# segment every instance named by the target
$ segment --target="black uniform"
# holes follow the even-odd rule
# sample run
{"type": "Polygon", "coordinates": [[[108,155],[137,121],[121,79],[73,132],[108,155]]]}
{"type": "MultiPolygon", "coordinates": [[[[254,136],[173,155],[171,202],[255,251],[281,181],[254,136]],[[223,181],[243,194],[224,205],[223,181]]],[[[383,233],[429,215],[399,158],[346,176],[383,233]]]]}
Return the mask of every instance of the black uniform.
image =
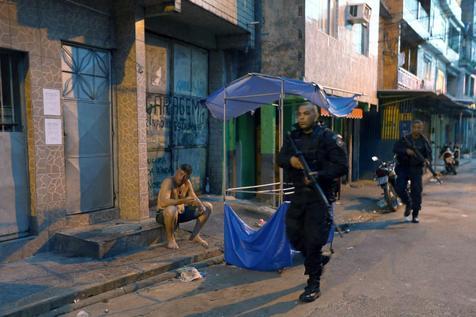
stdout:
{"type": "MultiPolygon", "coordinates": [[[[284,170],[286,180],[293,183],[295,187],[295,193],[291,199],[291,204],[286,216],[286,227],[287,235],[293,247],[301,252],[305,258],[305,274],[309,275],[308,287],[319,288],[320,278],[322,271],[322,259],[321,250],[327,241],[331,224],[330,215],[318,193],[309,185],[305,185],[303,171],[293,168],[290,164],[290,158],[295,155],[287,138],[278,156],[278,163],[284,170]]],[[[340,177],[348,173],[348,161],[344,143],[341,138],[328,129],[315,124],[313,133],[307,134],[300,129],[293,130],[291,135],[298,148],[302,151],[312,171],[316,171],[318,182],[330,203],[334,202],[337,188],[340,177]]]]}
{"type": "Polygon", "coordinates": [[[412,214],[414,221],[418,216],[421,208],[422,194],[422,179],[424,164],[424,162],[416,156],[407,155],[406,150],[411,148],[409,144],[418,150],[425,159],[431,161],[432,153],[430,145],[427,139],[423,135],[416,139],[413,139],[412,135],[407,135],[395,143],[393,150],[397,157],[397,164],[395,170],[397,174],[396,186],[396,190],[402,201],[407,206],[407,210],[413,210],[412,214]],[[410,193],[408,192],[407,187],[408,180],[411,181],[410,193]]]}

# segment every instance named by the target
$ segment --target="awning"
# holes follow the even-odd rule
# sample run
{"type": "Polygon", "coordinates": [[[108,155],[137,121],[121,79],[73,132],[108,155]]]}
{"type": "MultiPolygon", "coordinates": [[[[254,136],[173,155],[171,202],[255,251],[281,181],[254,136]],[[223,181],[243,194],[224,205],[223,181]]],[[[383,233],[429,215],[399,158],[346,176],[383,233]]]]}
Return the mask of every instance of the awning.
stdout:
{"type": "MultiPolygon", "coordinates": [[[[345,117],[345,118],[354,119],[362,119],[363,117],[363,109],[358,108],[354,108],[351,113],[347,114],[345,117]]],[[[321,116],[327,117],[331,117],[332,115],[325,109],[321,108],[321,116]]]]}
{"type": "Polygon", "coordinates": [[[430,108],[436,108],[440,110],[455,111],[462,111],[469,114],[472,110],[467,104],[462,103],[446,94],[437,94],[433,91],[429,90],[393,90],[382,90],[377,92],[377,96],[382,102],[378,105],[382,106],[408,101],[416,100],[423,106],[430,108]]]}
{"type": "Polygon", "coordinates": [[[227,86],[220,89],[210,94],[204,102],[214,117],[221,120],[225,117],[226,120],[237,117],[248,112],[253,111],[264,105],[275,103],[286,95],[300,96],[306,99],[322,108],[326,109],[335,116],[343,117],[350,113],[356,107],[357,103],[354,96],[345,98],[339,97],[327,96],[324,90],[315,83],[280,77],[251,73],[240,78],[234,81],[227,86]]]}

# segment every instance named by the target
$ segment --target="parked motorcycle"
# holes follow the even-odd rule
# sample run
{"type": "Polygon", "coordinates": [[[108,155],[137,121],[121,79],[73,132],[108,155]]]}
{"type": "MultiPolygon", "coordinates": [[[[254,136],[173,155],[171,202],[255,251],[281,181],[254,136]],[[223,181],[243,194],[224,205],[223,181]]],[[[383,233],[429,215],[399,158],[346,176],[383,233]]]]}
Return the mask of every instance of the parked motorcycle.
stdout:
{"type": "Polygon", "coordinates": [[[446,174],[451,174],[455,175],[457,174],[456,169],[456,163],[453,151],[449,148],[451,147],[446,147],[442,152],[440,157],[441,157],[444,162],[446,174]]]}
{"type": "Polygon", "coordinates": [[[386,162],[381,160],[376,156],[372,156],[372,161],[380,163],[375,172],[375,180],[378,185],[383,189],[384,198],[390,210],[394,212],[398,209],[399,205],[399,201],[398,196],[395,189],[397,176],[395,172],[395,161],[388,161],[386,162]]]}
{"type": "Polygon", "coordinates": [[[455,166],[457,167],[459,166],[459,162],[461,155],[461,150],[459,146],[460,145],[455,145],[453,149],[454,158],[455,162],[455,166]]]}

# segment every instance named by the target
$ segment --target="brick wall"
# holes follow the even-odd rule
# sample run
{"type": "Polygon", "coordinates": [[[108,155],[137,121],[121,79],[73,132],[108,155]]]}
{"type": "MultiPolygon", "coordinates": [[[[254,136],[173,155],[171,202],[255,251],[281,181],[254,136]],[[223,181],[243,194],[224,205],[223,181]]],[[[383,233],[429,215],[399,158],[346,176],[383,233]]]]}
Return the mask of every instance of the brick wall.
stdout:
{"type": "MultiPolygon", "coordinates": [[[[359,97],[359,101],[373,104],[377,104],[377,99],[376,95],[377,87],[379,19],[379,0],[371,0],[365,1],[372,8],[371,19],[369,25],[369,50],[368,55],[363,55],[354,51],[353,44],[353,26],[346,21],[346,9],[349,4],[354,4],[362,3],[362,1],[354,0],[350,1],[339,1],[338,17],[338,33],[337,37],[331,36],[319,30],[316,20],[306,19],[305,42],[305,80],[312,81],[324,86],[338,88],[353,92],[363,93],[364,95],[359,97]]],[[[339,90],[332,93],[340,94],[339,90]]]]}

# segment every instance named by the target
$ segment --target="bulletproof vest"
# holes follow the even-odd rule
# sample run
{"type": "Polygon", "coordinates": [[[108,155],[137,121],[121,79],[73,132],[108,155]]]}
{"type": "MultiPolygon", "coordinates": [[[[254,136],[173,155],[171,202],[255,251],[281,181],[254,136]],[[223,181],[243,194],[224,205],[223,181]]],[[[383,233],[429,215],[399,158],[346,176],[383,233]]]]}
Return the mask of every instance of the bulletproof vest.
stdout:
{"type": "MultiPolygon", "coordinates": [[[[425,138],[421,137],[415,140],[413,140],[411,136],[405,136],[406,140],[423,155],[427,154],[426,153],[425,138]]],[[[415,156],[407,156],[407,164],[410,166],[420,167],[423,166],[424,162],[417,157],[415,156]]]]}
{"type": "Polygon", "coordinates": [[[301,132],[297,132],[292,136],[298,148],[302,151],[309,166],[312,171],[322,168],[321,164],[326,159],[325,154],[326,154],[324,149],[322,146],[322,140],[325,133],[329,129],[316,126],[311,134],[306,134],[301,132]]]}

